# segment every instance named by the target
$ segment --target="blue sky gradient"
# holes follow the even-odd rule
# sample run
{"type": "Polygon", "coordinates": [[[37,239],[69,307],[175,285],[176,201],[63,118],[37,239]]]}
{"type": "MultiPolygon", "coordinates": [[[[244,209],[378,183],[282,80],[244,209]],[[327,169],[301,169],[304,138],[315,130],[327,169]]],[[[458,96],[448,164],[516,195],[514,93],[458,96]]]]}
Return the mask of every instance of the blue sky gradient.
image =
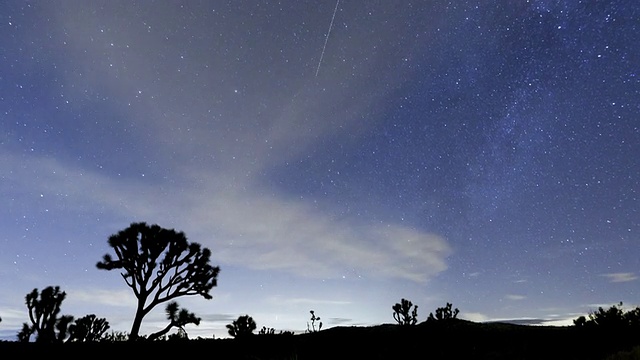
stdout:
{"type": "MultiPolygon", "coordinates": [[[[304,332],[311,308],[324,319],[324,327],[393,323],[391,306],[404,297],[419,305],[419,321],[448,301],[461,310],[460,316],[471,320],[538,319],[544,323],[565,324],[598,306],[622,302],[630,307],[638,306],[640,153],[638,47],[640,7],[635,1],[462,1],[339,1],[329,38],[327,34],[336,3],[307,1],[268,2],[244,0],[231,2],[58,1],[42,2],[7,1],[0,12],[0,131],[1,254],[0,335],[12,337],[28,319],[23,297],[34,288],[58,285],[68,293],[61,312],[78,318],[91,313],[107,318],[114,331],[129,331],[136,299],[117,273],[98,270],[95,265],[109,249],[107,238],[138,220],[185,232],[189,240],[212,249],[212,262],[222,268],[212,301],[196,297],[179,299],[180,304],[204,319],[200,326],[186,328],[190,336],[226,336],[225,324],[247,313],[261,326],[304,332]]],[[[143,323],[142,333],[150,333],[166,325],[162,307],[143,323]]]]}

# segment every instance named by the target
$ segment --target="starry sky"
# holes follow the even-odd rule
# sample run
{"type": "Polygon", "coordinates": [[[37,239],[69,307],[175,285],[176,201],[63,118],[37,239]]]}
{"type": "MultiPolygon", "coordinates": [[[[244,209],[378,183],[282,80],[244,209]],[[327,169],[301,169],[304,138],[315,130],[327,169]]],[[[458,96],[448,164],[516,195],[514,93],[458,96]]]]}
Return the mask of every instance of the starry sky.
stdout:
{"type": "MultiPolygon", "coordinates": [[[[176,229],[212,251],[212,263],[222,268],[211,301],[200,297],[179,298],[179,304],[202,318],[201,326],[185,328],[190,336],[227,337],[225,325],[247,313],[261,326],[304,333],[311,309],[322,318],[325,327],[393,323],[391,306],[405,297],[418,305],[419,322],[449,301],[461,311],[459,317],[475,321],[518,320],[539,324],[563,324],[598,307],[622,302],[629,307],[640,305],[640,77],[640,4],[636,1],[519,0],[515,1],[254,1],[6,1],[0,6],[0,288],[0,336],[13,339],[28,317],[23,297],[33,289],[57,285],[68,294],[60,312],[78,318],[90,313],[107,319],[114,331],[129,331],[136,301],[117,271],[98,270],[95,265],[108,252],[107,237],[139,221],[176,229]]],[[[143,335],[165,326],[163,305],[144,319],[143,335]]]]}

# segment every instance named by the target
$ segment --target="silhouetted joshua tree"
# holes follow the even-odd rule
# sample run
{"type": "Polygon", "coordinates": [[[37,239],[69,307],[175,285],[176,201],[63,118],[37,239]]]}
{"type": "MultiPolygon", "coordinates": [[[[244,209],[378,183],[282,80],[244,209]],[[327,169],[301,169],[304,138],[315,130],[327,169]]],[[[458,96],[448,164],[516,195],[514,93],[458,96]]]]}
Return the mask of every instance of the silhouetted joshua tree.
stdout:
{"type": "Polygon", "coordinates": [[[244,338],[248,336],[253,335],[253,331],[257,328],[255,321],[248,315],[242,315],[244,316],[239,316],[237,320],[235,320],[230,324],[226,325],[229,335],[235,338],[244,338]]]}
{"type": "Polygon", "coordinates": [[[185,328],[178,328],[177,332],[168,336],[167,340],[170,341],[180,341],[189,340],[188,335],[184,329],[185,328]]]}
{"type": "Polygon", "coordinates": [[[30,338],[34,331],[34,329],[26,323],[23,323],[22,329],[17,333],[17,338],[18,342],[29,342],[30,338]]]}
{"type": "Polygon", "coordinates": [[[68,325],[73,321],[73,317],[67,315],[58,317],[61,304],[66,297],[66,293],[60,290],[59,286],[54,287],[50,286],[43,289],[40,294],[37,288],[25,296],[26,303],[29,313],[29,318],[32,324],[31,326],[26,323],[23,324],[23,328],[18,334],[18,341],[28,342],[32,334],[36,333],[36,342],[49,343],[64,341],[67,336],[68,325]]]}
{"type": "Polygon", "coordinates": [[[418,306],[412,304],[412,302],[403,298],[400,303],[396,303],[392,308],[394,310],[393,317],[396,322],[400,325],[415,325],[417,322],[417,312],[418,306]],[[413,305],[413,311],[411,309],[413,305]]]}
{"type": "Polygon", "coordinates": [[[143,223],[133,223],[127,228],[109,237],[108,242],[115,252],[117,258],[113,259],[110,254],[104,255],[103,261],[97,263],[97,268],[107,270],[122,269],[121,275],[126,283],[133,291],[137,299],[137,306],[135,316],[129,336],[129,340],[134,342],[138,337],[143,318],[156,306],[181,296],[192,295],[199,295],[207,299],[213,298],[209,293],[217,284],[217,277],[220,271],[219,267],[210,265],[210,250],[197,243],[189,243],[184,233],[162,228],[157,225],[149,226],[143,223]]]}
{"type": "Polygon", "coordinates": [[[316,332],[321,330],[322,326],[321,318],[318,316],[316,316],[314,311],[310,309],[311,319],[310,317],[311,323],[311,327],[309,326],[309,322],[307,322],[307,332],[316,332]],[[319,322],[317,330],[315,324],[317,320],[319,322]]]}
{"type": "Polygon", "coordinates": [[[97,318],[95,314],[90,314],[78,319],[72,324],[69,327],[69,332],[70,336],[68,342],[93,342],[100,341],[110,326],[108,322],[105,318],[97,318]]]}
{"type": "Polygon", "coordinates": [[[129,337],[127,333],[120,331],[117,332],[113,331],[110,333],[105,334],[102,341],[109,342],[124,342],[129,340],[129,337]]]}
{"type": "Polygon", "coordinates": [[[265,326],[263,326],[261,330],[260,330],[258,334],[261,335],[274,335],[275,333],[275,329],[273,328],[268,328],[265,326]]]}
{"type": "Polygon", "coordinates": [[[180,309],[177,302],[174,301],[167,304],[166,309],[167,318],[170,322],[165,328],[148,336],[148,340],[153,340],[157,339],[167,334],[173,327],[177,327],[180,335],[177,337],[183,338],[187,338],[187,334],[183,327],[188,324],[192,324],[199,325],[201,319],[197,317],[192,313],[185,309],[180,309]]]}
{"type": "Polygon", "coordinates": [[[261,330],[258,333],[258,335],[272,335],[289,336],[294,335],[294,332],[286,330],[284,331],[280,330],[277,334],[275,329],[273,328],[268,328],[264,325],[261,330]]]}
{"type": "Polygon", "coordinates": [[[445,307],[441,307],[436,309],[436,314],[430,313],[427,321],[440,321],[445,320],[456,319],[459,312],[459,308],[452,309],[452,303],[447,303],[445,307]]]}

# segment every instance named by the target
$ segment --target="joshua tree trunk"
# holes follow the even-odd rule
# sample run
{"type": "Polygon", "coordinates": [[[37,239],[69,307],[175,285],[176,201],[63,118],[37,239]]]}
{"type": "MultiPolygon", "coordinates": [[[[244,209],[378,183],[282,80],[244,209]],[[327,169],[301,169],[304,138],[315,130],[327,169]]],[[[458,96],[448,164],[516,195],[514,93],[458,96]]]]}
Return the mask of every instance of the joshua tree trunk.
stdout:
{"type": "Polygon", "coordinates": [[[134,319],[129,337],[130,342],[131,341],[135,341],[139,336],[140,327],[145,314],[144,311],[144,301],[139,301],[134,319]]]}

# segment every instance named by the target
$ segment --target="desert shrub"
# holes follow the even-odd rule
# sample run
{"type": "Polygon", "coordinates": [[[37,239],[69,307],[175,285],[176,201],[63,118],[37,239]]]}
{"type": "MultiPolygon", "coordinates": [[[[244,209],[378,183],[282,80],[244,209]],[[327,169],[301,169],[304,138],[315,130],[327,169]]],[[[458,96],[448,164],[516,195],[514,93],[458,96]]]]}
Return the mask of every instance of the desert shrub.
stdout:
{"type": "Polygon", "coordinates": [[[640,306],[625,312],[622,308],[623,304],[621,301],[619,304],[611,306],[607,309],[600,307],[595,311],[590,312],[587,317],[581,316],[573,320],[574,327],[582,328],[589,328],[593,327],[611,329],[620,329],[628,327],[640,327],[640,306]]]}

